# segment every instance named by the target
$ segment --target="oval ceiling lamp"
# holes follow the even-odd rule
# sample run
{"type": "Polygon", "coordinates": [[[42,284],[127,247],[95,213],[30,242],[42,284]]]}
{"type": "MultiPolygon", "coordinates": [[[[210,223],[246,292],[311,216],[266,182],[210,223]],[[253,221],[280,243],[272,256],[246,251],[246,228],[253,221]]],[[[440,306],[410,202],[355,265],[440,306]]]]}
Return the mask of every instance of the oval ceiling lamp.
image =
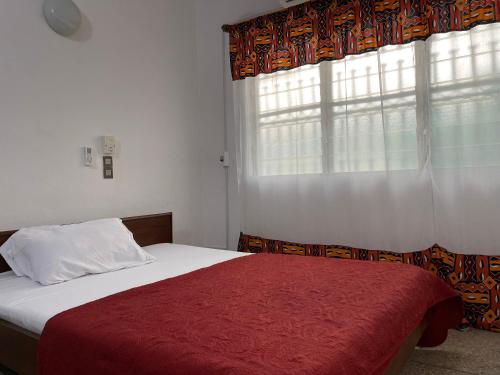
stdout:
{"type": "Polygon", "coordinates": [[[79,9],[75,3],[71,0],[45,0],[43,6],[43,12],[48,25],[57,33],[63,36],[69,36],[75,33],[78,29],[81,23],[81,14],[79,9]]]}

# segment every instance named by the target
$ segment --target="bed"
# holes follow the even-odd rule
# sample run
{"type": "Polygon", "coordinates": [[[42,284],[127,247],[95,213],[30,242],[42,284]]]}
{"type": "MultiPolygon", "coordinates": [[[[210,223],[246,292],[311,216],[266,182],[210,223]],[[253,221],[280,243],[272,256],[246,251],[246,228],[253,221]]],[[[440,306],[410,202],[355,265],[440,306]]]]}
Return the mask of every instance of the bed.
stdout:
{"type": "MultiPolygon", "coordinates": [[[[100,337],[94,328],[108,324],[105,320],[93,322],[106,317],[99,316],[98,312],[124,301],[137,299],[143,307],[135,306],[133,314],[140,320],[140,311],[149,312],[144,303],[147,293],[155,293],[164,282],[166,293],[176,293],[169,301],[165,321],[174,321],[176,314],[180,316],[177,327],[182,320],[182,312],[175,311],[190,303],[175,304],[186,298],[184,285],[189,285],[189,293],[196,293],[198,287],[206,293],[217,294],[217,290],[207,289],[208,281],[199,286],[198,280],[216,280],[223,283],[227,281],[225,277],[233,272],[232,281],[239,280],[238,275],[254,268],[252,272],[258,274],[262,265],[277,262],[274,268],[278,269],[282,258],[271,255],[261,260],[257,256],[226,251],[199,248],[172,244],[172,214],[156,215],[123,219],[124,224],[132,231],[137,242],[158,259],[156,263],[140,267],[104,274],[90,276],[49,287],[39,286],[27,279],[14,277],[11,273],[0,273],[0,363],[22,375],[33,375],[37,373],[37,354],[40,350],[47,360],[42,364],[54,363],[64,350],[64,346],[53,350],[66,336],[77,337],[82,332],[71,332],[73,324],[64,329],[61,320],[71,318],[83,326],[78,329],[92,331],[95,342],[106,342],[106,335],[100,337]],[[47,335],[43,330],[55,323],[59,324],[57,334],[47,335]],[[221,276],[213,278],[217,271],[221,276]],[[97,312],[95,319],[90,317],[97,312]],[[113,299],[120,296],[121,300],[113,299]]],[[[417,343],[428,340],[430,327],[436,328],[435,316],[439,314],[435,305],[422,310],[416,323],[409,323],[404,337],[393,341],[386,363],[375,364],[373,373],[398,374],[417,343]],[[377,370],[375,366],[384,366],[377,370]]],[[[208,334],[217,339],[211,343],[212,349],[203,352],[197,349],[197,356],[207,373],[258,373],[257,367],[220,366],[212,363],[210,358],[222,353],[215,346],[234,345],[239,339],[221,333],[225,328],[214,331],[207,330],[207,324],[201,319],[190,319],[189,332],[193,332],[193,343],[208,334]],[[195,326],[197,322],[201,322],[199,327],[195,326]],[[211,365],[215,370],[210,372],[211,365]]],[[[460,299],[450,295],[448,308],[441,311],[441,319],[448,319],[438,334],[438,342],[449,328],[454,325],[460,314],[460,299]]],[[[230,301],[227,295],[220,295],[228,302],[222,303],[210,318],[214,322],[226,313],[237,321],[242,315],[237,297],[230,301]],[[231,305],[237,309],[230,310],[231,305]]],[[[171,361],[173,368],[169,373],[201,373],[192,367],[192,356],[188,364],[183,362],[183,356],[193,355],[191,348],[177,354],[171,361]]],[[[370,326],[371,333],[365,326],[366,338],[387,335],[385,323],[393,315],[413,308],[400,309],[395,303],[393,307],[387,306],[387,318],[376,318],[381,321],[380,328],[370,326]]],[[[291,349],[291,353],[273,353],[274,349],[257,353],[264,363],[267,357],[289,357],[291,361],[304,354],[293,354],[307,349],[291,349]]],[[[132,357],[138,350],[137,344],[126,334],[114,335],[110,345],[123,345],[125,341],[131,349],[132,357]]],[[[267,299],[265,305],[251,320],[259,320],[265,324],[271,321],[272,299],[267,299]]],[[[143,355],[145,364],[144,373],[152,373],[164,364],[151,365],[155,357],[155,350],[148,349],[143,355]]],[[[301,267],[304,261],[297,257],[286,258],[287,268],[301,267]]],[[[276,290],[300,295],[300,291],[291,282],[276,290]]],[[[200,315],[210,316],[211,304],[200,309],[200,315]]],[[[109,355],[103,350],[96,354],[96,361],[101,361],[109,355]]],[[[0,233],[0,243],[8,238],[13,232],[0,233]]],[[[281,329],[286,329],[294,318],[288,317],[282,320],[286,323],[281,329]]],[[[302,319],[295,319],[294,330],[301,329],[302,319]]],[[[323,293],[328,290],[318,287],[307,292],[323,293]]],[[[259,277],[261,281],[270,272],[263,270],[259,277]]],[[[303,373],[297,365],[290,364],[297,373],[303,373]]],[[[8,271],[8,266],[1,264],[0,272],[8,271]]],[[[137,331],[142,340],[147,334],[143,331],[137,331]]],[[[127,332],[127,325],[117,328],[123,332],[127,332]]],[[[317,267],[318,263],[308,259],[312,267],[317,267]]],[[[195,308],[199,308],[205,299],[201,298],[195,308]]],[[[240,296],[242,302],[250,302],[244,296],[240,296]]],[[[165,352],[159,352],[162,356],[157,362],[165,358],[165,352]]],[[[341,368],[342,364],[336,359],[336,367],[341,368]]],[[[248,294],[249,290],[237,289],[242,293],[248,294]]],[[[84,349],[83,339],[77,345],[84,349]]],[[[331,358],[343,358],[338,353],[331,358]]],[[[68,357],[75,351],[68,349],[68,357]]],[[[43,374],[51,374],[50,370],[44,370],[43,374]]],[[[150,321],[154,317],[150,316],[143,321],[150,321]]],[[[133,363],[141,369],[142,363],[133,363]]],[[[301,337],[309,337],[305,331],[301,337]]],[[[350,263],[338,263],[344,266],[350,263]]],[[[127,313],[121,319],[127,319],[127,313]]],[[[353,353],[344,353],[346,357],[353,353]]],[[[149,340],[160,340],[156,337],[149,340]]],[[[256,289],[254,284],[250,290],[256,289]]],[[[276,284],[276,278],[271,282],[276,284]]]]}

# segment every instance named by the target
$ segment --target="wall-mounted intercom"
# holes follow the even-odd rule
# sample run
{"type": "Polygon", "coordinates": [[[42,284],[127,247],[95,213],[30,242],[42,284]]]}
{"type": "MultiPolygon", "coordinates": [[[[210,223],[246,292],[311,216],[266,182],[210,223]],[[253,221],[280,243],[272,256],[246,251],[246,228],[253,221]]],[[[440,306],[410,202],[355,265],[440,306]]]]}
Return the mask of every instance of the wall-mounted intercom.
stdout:
{"type": "Polygon", "coordinates": [[[84,164],[86,167],[90,167],[93,165],[94,159],[94,153],[92,148],[90,147],[83,147],[83,160],[84,164]]]}
{"type": "Polygon", "coordinates": [[[115,137],[113,136],[103,136],[102,139],[102,146],[103,154],[106,155],[115,155],[117,150],[116,141],[115,137]]]}

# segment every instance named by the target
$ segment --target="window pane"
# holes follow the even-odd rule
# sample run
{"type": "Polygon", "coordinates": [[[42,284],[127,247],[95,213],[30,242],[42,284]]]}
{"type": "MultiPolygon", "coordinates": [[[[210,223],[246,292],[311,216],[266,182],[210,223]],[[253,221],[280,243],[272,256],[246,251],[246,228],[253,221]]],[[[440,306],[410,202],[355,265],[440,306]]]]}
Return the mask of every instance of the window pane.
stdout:
{"type": "Polygon", "coordinates": [[[306,66],[292,71],[279,72],[272,74],[259,76],[258,83],[259,113],[267,113],[282,110],[286,110],[295,107],[315,104],[319,104],[321,100],[320,89],[319,66],[306,66]]]}
{"type": "Polygon", "coordinates": [[[500,25],[494,24],[477,27],[469,32],[459,32],[432,36],[431,41],[431,87],[433,166],[438,167],[456,167],[500,165],[500,25]]]}
{"type": "Polygon", "coordinates": [[[258,99],[257,124],[257,174],[263,176],[322,173],[322,142],[320,77],[319,66],[306,66],[295,70],[257,77],[257,95],[258,99]]]}
{"type": "Polygon", "coordinates": [[[329,134],[328,136],[329,168],[331,172],[354,172],[411,169],[418,168],[416,127],[415,61],[414,54],[414,44],[403,46],[391,46],[385,47],[376,52],[355,56],[348,56],[345,60],[331,62],[332,94],[329,134]]]}

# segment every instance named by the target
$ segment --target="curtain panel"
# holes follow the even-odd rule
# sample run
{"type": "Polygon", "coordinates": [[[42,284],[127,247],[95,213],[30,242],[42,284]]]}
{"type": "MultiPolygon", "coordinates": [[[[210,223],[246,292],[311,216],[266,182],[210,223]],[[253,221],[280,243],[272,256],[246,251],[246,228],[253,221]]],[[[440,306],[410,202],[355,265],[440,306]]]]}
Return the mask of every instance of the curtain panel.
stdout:
{"type": "Polygon", "coordinates": [[[433,34],[469,30],[476,26],[500,21],[500,0],[315,0],[235,25],[224,25],[223,30],[230,33],[230,60],[233,80],[240,80],[261,74],[293,69],[301,66],[342,59],[347,56],[365,53],[389,45],[400,45],[419,40],[425,40],[433,34]]]}
{"type": "Polygon", "coordinates": [[[434,35],[427,40],[396,46],[388,46],[364,54],[233,82],[239,191],[233,205],[240,213],[240,231],[257,236],[299,243],[337,244],[359,248],[380,249],[397,252],[419,251],[437,243],[459,254],[500,256],[500,45],[500,23],[477,26],[473,30],[434,35]]]}

